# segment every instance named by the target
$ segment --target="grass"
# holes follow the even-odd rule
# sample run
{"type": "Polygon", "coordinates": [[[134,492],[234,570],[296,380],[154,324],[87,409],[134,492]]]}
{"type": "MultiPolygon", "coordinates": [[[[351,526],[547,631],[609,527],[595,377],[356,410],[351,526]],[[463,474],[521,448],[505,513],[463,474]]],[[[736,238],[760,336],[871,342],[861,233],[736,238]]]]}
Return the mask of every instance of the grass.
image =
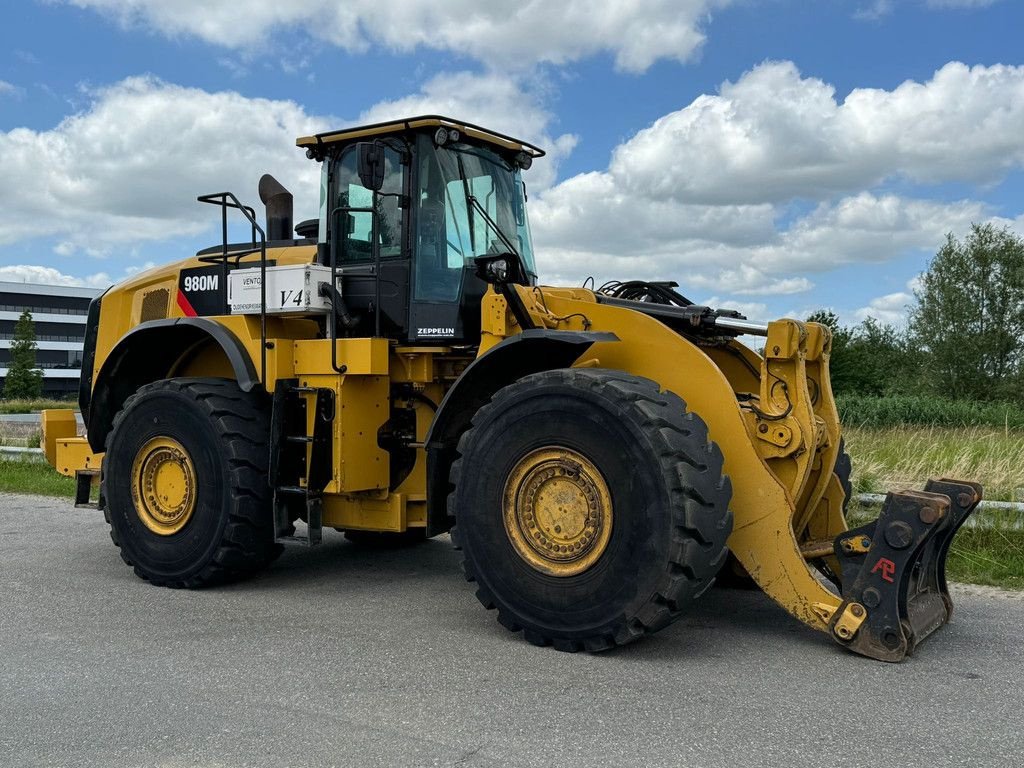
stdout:
{"type": "Polygon", "coordinates": [[[0,457],[0,492],[18,493],[73,498],[75,493],[75,484],[74,479],[59,474],[44,461],[34,458],[14,458],[0,457]]]}
{"type": "Polygon", "coordinates": [[[959,428],[974,426],[984,426],[1008,429],[1024,429],[1024,407],[1015,403],[954,400],[922,395],[865,396],[848,394],[837,396],[836,401],[842,422],[847,425],[871,428],[891,428],[911,425],[918,426],[935,426],[959,428]]]}
{"type": "Polygon", "coordinates": [[[47,409],[78,409],[77,401],[67,400],[37,399],[35,400],[0,400],[0,414],[17,414],[30,413],[47,409]]]}
{"type": "Polygon", "coordinates": [[[961,528],[953,542],[947,562],[947,571],[950,579],[955,581],[996,586],[1011,589],[1024,589],[1024,532],[993,529],[961,528]]]}
{"type": "MultiPolygon", "coordinates": [[[[998,528],[974,528],[965,526],[960,529],[956,535],[947,558],[947,576],[951,581],[1000,587],[1006,589],[1024,590],[1024,531],[998,528]]],[[[851,527],[869,522],[877,516],[879,509],[854,505],[848,516],[851,527]]]]}
{"type": "Polygon", "coordinates": [[[853,480],[855,492],[879,493],[897,489],[920,488],[929,477],[942,476],[976,481],[984,485],[986,499],[1024,502],[1024,431],[986,427],[956,428],[903,426],[885,429],[856,427],[844,429],[846,446],[853,460],[853,480]]]}
{"type": "MultiPolygon", "coordinates": [[[[1024,502],[1024,431],[977,426],[960,428],[902,426],[886,429],[856,427],[843,430],[853,464],[853,485],[856,493],[867,492],[877,493],[908,488],[920,489],[930,476],[944,476],[981,482],[985,499],[1024,502]]],[[[965,528],[958,532],[946,562],[950,580],[1024,590],[1024,531],[1000,527],[965,528]]],[[[877,515],[877,511],[858,508],[851,511],[851,523],[859,524],[877,515]]]]}

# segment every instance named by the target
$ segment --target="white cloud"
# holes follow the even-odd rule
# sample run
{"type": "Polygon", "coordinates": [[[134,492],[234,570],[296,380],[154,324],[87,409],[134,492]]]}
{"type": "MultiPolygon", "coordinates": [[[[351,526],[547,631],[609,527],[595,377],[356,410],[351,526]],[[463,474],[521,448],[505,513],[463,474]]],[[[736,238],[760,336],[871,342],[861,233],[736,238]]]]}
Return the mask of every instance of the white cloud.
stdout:
{"type": "Polygon", "coordinates": [[[768,308],[766,304],[758,302],[740,302],[727,298],[723,298],[716,295],[706,298],[701,299],[696,303],[709,307],[730,309],[738,311],[749,319],[758,320],[768,317],[768,308]]]}
{"type": "Polygon", "coordinates": [[[926,0],[926,5],[931,8],[938,9],[970,9],[987,7],[993,5],[1001,0],[926,0]]]}
{"type": "MultiPolygon", "coordinates": [[[[848,263],[881,265],[912,250],[935,250],[947,231],[961,232],[992,215],[982,202],[945,202],[905,198],[876,189],[890,169],[937,181],[990,178],[1023,161],[1022,139],[1005,124],[1024,109],[1017,93],[1024,68],[946,66],[926,85],[907,83],[890,92],[858,90],[839,106],[829,85],[799,75],[791,63],[761,65],[715,96],[703,96],[638,133],[614,150],[607,170],[583,173],[544,189],[554,178],[553,165],[573,148],[576,137],[553,130],[554,117],[520,80],[457,71],[432,78],[417,93],[379,104],[359,115],[359,122],[418,112],[449,112],[555,149],[530,172],[531,214],[543,280],[575,284],[586,278],[676,279],[684,290],[744,297],[796,295],[814,288],[814,275],[848,263]],[[966,127],[968,113],[980,121],[1003,152],[1001,166],[966,127]],[[956,159],[926,163],[942,155],[933,143],[957,144],[956,159]],[[792,201],[815,198],[813,207],[792,201]],[[917,145],[905,137],[917,130],[917,145]]],[[[134,78],[87,94],[93,103],[49,131],[0,131],[0,163],[8,180],[0,189],[0,244],[43,235],[55,239],[57,254],[98,253],[150,240],[197,233],[212,227],[216,212],[195,203],[195,194],[230,189],[252,202],[260,173],[271,172],[296,194],[296,219],[315,214],[318,169],[293,146],[295,136],[345,123],[309,114],[293,102],[246,98],[234,92],[210,93],[146,78],[134,78]]],[[[1024,228],[1024,215],[1012,224],[1024,228]]]]}
{"type": "Polygon", "coordinates": [[[803,77],[792,62],[767,62],[744,74],[736,83],[724,82],[718,95],[702,95],[686,107],[661,118],[616,149],[610,170],[630,191],[692,203],[719,204],[778,202],[796,198],[820,200],[874,186],[895,176],[924,184],[952,181],[991,183],[1024,163],[1024,67],[999,65],[970,67],[953,61],[940,69],[925,84],[908,81],[893,90],[854,89],[842,103],[837,101],[834,87],[818,79],[803,77]]]}
{"type": "Polygon", "coordinates": [[[712,96],[701,96],[682,109],[661,118],[616,148],[606,171],[585,173],[561,182],[535,199],[531,210],[542,278],[575,283],[592,274],[599,282],[610,278],[675,279],[686,289],[745,296],[793,295],[813,289],[812,276],[845,264],[881,265],[910,252],[935,250],[947,232],[963,233],[971,223],[992,218],[987,205],[971,200],[943,202],[878,191],[885,179],[900,175],[921,183],[992,181],[1024,164],[1024,67],[946,65],[924,84],[907,82],[891,91],[858,88],[839,104],[830,84],[801,76],[792,62],[764,63],[712,96]],[[806,200],[816,203],[805,213],[806,200]]]}
{"type": "Polygon", "coordinates": [[[23,128],[0,133],[0,167],[4,168],[5,182],[0,188],[0,209],[6,213],[0,224],[0,245],[28,237],[46,235],[61,237],[63,250],[101,247],[200,232],[214,220],[215,211],[196,202],[195,195],[229,189],[250,200],[254,195],[260,174],[270,172],[295,191],[299,210],[316,211],[318,188],[317,169],[293,144],[297,135],[327,127],[322,120],[309,116],[293,102],[246,98],[232,92],[210,93],[139,76],[90,94],[94,100],[87,110],[64,120],[52,130],[39,132],[23,128]]]}
{"type": "Polygon", "coordinates": [[[858,321],[863,321],[872,318],[884,324],[900,326],[906,324],[909,306],[914,303],[914,296],[906,292],[895,292],[872,299],[867,306],[856,310],[854,314],[858,321]]]}
{"type": "Polygon", "coordinates": [[[764,206],[709,206],[667,205],[653,218],[646,202],[639,199],[610,211],[599,206],[590,211],[586,200],[567,212],[559,206],[550,207],[550,199],[560,197],[575,180],[569,179],[542,196],[541,204],[532,209],[538,264],[544,281],[576,284],[593,275],[599,284],[608,279],[671,279],[681,283],[683,293],[697,289],[741,296],[776,296],[803,293],[815,287],[808,275],[823,273],[845,264],[862,263],[870,270],[909,251],[937,248],[947,231],[965,232],[972,222],[989,218],[984,204],[967,201],[949,204],[864,193],[822,205],[781,230],[775,229],[774,209],[764,206]],[[757,238],[742,237],[742,227],[753,222],[765,231],[757,238]],[[643,229],[654,222],[660,227],[655,237],[643,229]],[[605,247],[599,243],[606,232],[605,247]]]}
{"type": "Polygon", "coordinates": [[[853,15],[856,19],[873,21],[885,17],[893,11],[892,0],[874,0],[871,3],[858,9],[853,15]]]}
{"type": "MultiPolygon", "coordinates": [[[[970,10],[988,7],[1001,0],[923,0],[923,6],[933,10],[970,10]]],[[[853,17],[861,20],[874,21],[890,15],[895,9],[894,0],[873,0],[867,4],[859,8],[854,12],[853,17]]]]}
{"type": "Polygon", "coordinates": [[[495,74],[478,75],[470,72],[440,74],[426,82],[417,93],[396,99],[381,102],[362,113],[356,123],[369,123],[422,114],[444,114],[473,122],[536,144],[548,150],[548,156],[535,164],[528,177],[530,189],[539,191],[553,183],[559,161],[572,152],[578,138],[570,133],[553,138],[548,131],[554,117],[536,101],[528,96],[519,82],[508,77],[495,74]]]}
{"type": "Polygon", "coordinates": [[[573,1],[554,3],[543,0],[493,0],[483,3],[472,0],[394,0],[385,4],[375,0],[238,0],[232,3],[186,0],[65,0],[78,7],[94,9],[130,26],[142,25],[169,36],[194,36],[212,44],[239,49],[262,44],[281,29],[294,28],[349,51],[363,52],[376,44],[401,53],[424,47],[472,57],[500,69],[543,62],[561,64],[605,51],[613,54],[618,69],[641,73],[659,59],[690,60],[705,40],[703,29],[712,11],[730,4],[734,0],[647,0],[641,3],[618,0],[573,1]]]}
{"type": "Polygon", "coordinates": [[[113,282],[106,273],[97,273],[83,278],[67,275],[51,267],[21,264],[17,265],[0,266],[0,281],[31,283],[49,285],[82,286],[105,288],[113,282]]]}
{"type": "MultiPolygon", "coordinates": [[[[235,92],[211,92],[169,84],[150,77],[136,77],[87,94],[93,102],[84,110],[46,132],[20,128],[0,133],[0,162],[6,181],[0,188],[0,246],[31,237],[46,236],[58,238],[57,254],[70,255],[82,251],[96,255],[136,242],[198,234],[214,225],[218,212],[195,201],[196,195],[228,189],[247,202],[255,202],[259,175],[269,171],[295,194],[296,220],[317,215],[320,166],[306,159],[294,143],[296,136],[341,127],[345,120],[311,115],[294,102],[246,98],[235,92]]],[[[423,112],[450,111],[473,122],[483,122],[498,130],[523,133],[523,138],[554,145],[556,161],[572,148],[573,136],[550,139],[546,126],[552,117],[510,81],[494,75],[479,76],[457,73],[434,77],[420,94],[380,105],[363,115],[371,119],[409,109],[423,112]]],[[[530,182],[553,179],[552,165],[538,163],[530,182]]]]}
{"type": "Polygon", "coordinates": [[[933,201],[908,199],[893,195],[876,195],[864,192],[832,203],[823,204],[810,214],[799,220],[783,233],[778,243],[751,250],[753,256],[764,268],[816,272],[825,271],[839,265],[857,262],[867,264],[882,263],[910,250],[935,248],[948,231],[965,232],[972,222],[988,219],[987,207],[982,203],[967,201],[947,204],[933,201]]]}
{"type": "Polygon", "coordinates": [[[0,79],[0,96],[19,96],[23,94],[23,89],[9,82],[0,79]]]}

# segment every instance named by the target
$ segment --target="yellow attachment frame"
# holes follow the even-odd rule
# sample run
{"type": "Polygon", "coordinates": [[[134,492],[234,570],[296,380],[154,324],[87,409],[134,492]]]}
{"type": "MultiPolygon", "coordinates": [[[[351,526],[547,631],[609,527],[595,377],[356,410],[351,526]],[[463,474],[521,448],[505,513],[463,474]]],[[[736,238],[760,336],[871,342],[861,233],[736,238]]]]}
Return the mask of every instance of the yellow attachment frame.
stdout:
{"type": "Polygon", "coordinates": [[[78,472],[99,473],[102,461],[102,454],[94,454],[84,437],[77,437],[77,425],[74,411],[67,409],[51,409],[41,411],[42,447],[46,461],[61,474],[74,478],[78,472]]]}

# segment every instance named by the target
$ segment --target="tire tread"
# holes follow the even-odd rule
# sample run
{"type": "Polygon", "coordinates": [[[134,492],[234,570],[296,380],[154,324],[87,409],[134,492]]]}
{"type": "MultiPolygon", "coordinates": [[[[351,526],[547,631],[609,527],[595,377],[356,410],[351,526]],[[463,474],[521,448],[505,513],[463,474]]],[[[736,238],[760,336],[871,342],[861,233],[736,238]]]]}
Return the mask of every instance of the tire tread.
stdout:
{"type": "MultiPolygon", "coordinates": [[[[105,519],[111,526],[111,537],[126,564],[133,567],[137,576],[157,586],[192,589],[227,582],[263,569],[281,554],[283,546],[273,541],[270,489],[267,480],[269,461],[269,425],[266,405],[260,396],[241,392],[236,382],[228,379],[173,378],[145,385],[127,399],[115,418],[104,448],[109,451],[126,416],[137,402],[149,393],[169,390],[188,395],[212,422],[225,444],[227,478],[230,488],[231,503],[227,511],[228,518],[215,551],[201,570],[185,578],[160,576],[131,561],[125,553],[111,519],[109,510],[104,510],[105,519]],[[229,417],[232,422],[229,429],[225,423],[229,417]]],[[[101,481],[104,495],[110,478],[104,473],[101,481]]]]}
{"type": "MultiPolygon", "coordinates": [[[[634,616],[625,616],[582,637],[566,638],[526,628],[524,638],[534,645],[554,645],[557,649],[599,651],[630,643],[655,632],[679,618],[688,604],[707,591],[729,554],[725,543],[732,528],[732,514],[728,507],[732,492],[730,479],[722,473],[723,457],[720,448],[709,439],[706,424],[699,416],[687,410],[685,402],[675,394],[661,390],[656,382],[619,371],[604,369],[565,369],[530,375],[498,391],[489,403],[480,408],[458,442],[458,455],[451,467],[449,479],[454,489],[447,499],[447,512],[456,522],[451,535],[458,548],[461,542],[456,499],[465,456],[472,448],[475,428],[488,421],[491,415],[544,384],[559,383],[602,394],[613,403],[618,419],[640,425],[654,448],[652,455],[658,461],[671,505],[673,539],[677,540],[658,585],[634,616]]],[[[512,631],[522,630],[522,621],[500,605],[484,587],[479,585],[475,595],[485,608],[498,610],[498,621],[512,631]]],[[[463,551],[462,563],[467,581],[480,583],[469,556],[463,551]]]]}

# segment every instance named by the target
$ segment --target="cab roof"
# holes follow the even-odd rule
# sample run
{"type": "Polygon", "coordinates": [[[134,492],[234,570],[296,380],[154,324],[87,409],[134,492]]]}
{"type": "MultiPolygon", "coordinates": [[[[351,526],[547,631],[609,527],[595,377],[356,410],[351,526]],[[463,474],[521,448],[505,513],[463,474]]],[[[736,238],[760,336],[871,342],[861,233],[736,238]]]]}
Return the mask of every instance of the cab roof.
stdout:
{"type": "Polygon", "coordinates": [[[466,122],[438,115],[425,115],[386,122],[371,124],[297,138],[296,145],[303,148],[316,148],[326,144],[345,142],[356,139],[402,133],[410,130],[441,127],[458,130],[468,137],[509,150],[526,152],[534,158],[545,156],[545,151],[530,143],[466,122]]]}

